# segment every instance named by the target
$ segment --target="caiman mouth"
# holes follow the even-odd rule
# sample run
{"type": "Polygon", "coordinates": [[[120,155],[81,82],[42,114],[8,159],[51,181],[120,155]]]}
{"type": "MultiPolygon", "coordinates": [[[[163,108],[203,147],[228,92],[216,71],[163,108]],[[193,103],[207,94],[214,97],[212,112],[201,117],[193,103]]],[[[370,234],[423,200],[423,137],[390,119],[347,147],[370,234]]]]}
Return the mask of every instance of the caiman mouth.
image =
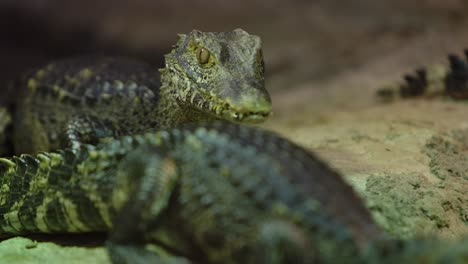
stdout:
{"type": "Polygon", "coordinates": [[[271,105],[272,104],[268,103],[268,107],[259,103],[257,107],[259,109],[258,111],[254,110],[255,107],[237,107],[233,105],[229,102],[211,95],[207,95],[209,99],[204,98],[209,102],[207,107],[201,107],[201,111],[209,112],[219,118],[235,122],[244,123],[259,123],[264,121],[270,116],[271,112],[271,105]]]}
{"type": "Polygon", "coordinates": [[[226,119],[237,122],[248,123],[259,123],[264,121],[270,116],[271,112],[272,111],[264,112],[255,112],[251,111],[247,112],[239,112],[233,110],[233,109],[229,109],[225,111],[223,116],[226,116],[226,119]]]}
{"type": "MultiPolygon", "coordinates": [[[[216,104],[212,102],[208,107],[204,107],[197,110],[209,113],[215,117],[215,118],[228,120],[230,121],[244,123],[259,123],[264,121],[271,115],[271,111],[250,111],[242,109],[238,109],[232,106],[228,102],[224,102],[216,104]]],[[[219,98],[218,101],[222,101],[219,98]]]]}
{"type": "Polygon", "coordinates": [[[210,114],[217,119],[223,119],[235,122],[248,123],[259,123],[265,121],[271,114],[271,102],[264,105],[260,104],[260,108],[264,108],[257,111],[246,108],[242,108],[231,105],[229,102],[219,98],[212,94],[205,93],[200,91],[195,91],[197,92],[192,93],[188,100],[178,100],[182,103],[189,101],[191,106],[198,111],[210,114]]]}

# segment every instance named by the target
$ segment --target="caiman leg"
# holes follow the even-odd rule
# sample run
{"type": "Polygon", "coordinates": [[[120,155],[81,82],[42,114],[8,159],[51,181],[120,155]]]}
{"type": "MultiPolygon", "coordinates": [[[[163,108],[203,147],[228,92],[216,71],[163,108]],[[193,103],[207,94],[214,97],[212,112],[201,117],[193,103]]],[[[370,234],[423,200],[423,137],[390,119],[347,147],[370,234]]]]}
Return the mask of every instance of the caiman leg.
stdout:
{"type": "Polygon", "coordinates": [[[147,151],[137,150],[130,154],[121,162],[117,181],[128,186],[125,186],[131,194],[116,217],[113,228],[106,243],[112,263],[118,264],[135,263],[135,264],[156,263],[178,264],[189,263],[187,259],[171,256],[162,248],[158,248],[158,251],[150,251],[144,248],[148,238],[148,233],[151,229],[152,221],[162,214],[162,211],[168,207],[170,198],[178,181],[177,169],[175,167],[175,161],[169,158],[165,158],[157,151],[147,151]]]}
{"type": "Polygon", "coordinates": [[[63,134],[61,145],[64,148],[70,148],[76,151],[80,148],[82,144],[97,144],[101,138],[102,139],[112,137],[113,137],[117,131],[113,131],[109,126],[104,124],[104,122],[97,119],[93,119],[92,117],[73,117],[65,126],[65,131],[63,134]]]}

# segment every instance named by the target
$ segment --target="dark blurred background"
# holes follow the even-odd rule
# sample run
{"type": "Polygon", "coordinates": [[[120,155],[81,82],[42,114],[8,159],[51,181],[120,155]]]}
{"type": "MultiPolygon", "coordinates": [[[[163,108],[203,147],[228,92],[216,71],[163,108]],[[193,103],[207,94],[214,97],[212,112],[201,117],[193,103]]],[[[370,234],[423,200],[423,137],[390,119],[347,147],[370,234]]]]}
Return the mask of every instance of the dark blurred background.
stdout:
{"type": "Polygon", "coordinates": [[[222,1],[194,0],[190,1],[174,0],[161,1],[151,0],[82,0],[78,1],[58,0],[0,0],[0,80],[3,89],[6,81],[12,79],[26,69],[53,59],[84,54],[116,54],[137,57],[160,66],[163,54],[170,50],[177,38],[177,33],[185,33],[195,28],[207,31],[225,31],[240,27],[252,34],[260,35],[264,41],[268,86],[272,90],[296,86],[304,82],[329,78],[346,69],[357,67],[369,59],[403,47],[415,39],[442,38],[447,35],[458,34],[467,26],[468,0],[394,0],[390,1],[378,0],[318,0],[314,1],[298,0],[283,1],[275,0],[254,0],[222,1]]]}

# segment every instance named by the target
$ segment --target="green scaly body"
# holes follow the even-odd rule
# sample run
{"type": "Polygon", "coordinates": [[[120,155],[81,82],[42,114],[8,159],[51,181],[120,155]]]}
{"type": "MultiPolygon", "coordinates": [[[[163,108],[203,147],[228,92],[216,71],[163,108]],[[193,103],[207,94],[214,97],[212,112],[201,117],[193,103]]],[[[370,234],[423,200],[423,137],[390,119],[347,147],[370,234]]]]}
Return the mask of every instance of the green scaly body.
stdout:
{"type": "Polygon", "coordinates": [[[129,243],[134,237],[174,250],[184,257],[214,263],[240,263],[254,257],[259,243],[275,243],[271,240],[276,235],[295,244],[300,253],[297,257],[310,255],[312,261],[312,248],[325,252],[323,257],[341,259],[356,255],[357,249],[381,233],[349,186],[335,173],[304,150],[271,134],[255,129],[226,124],[176,129],[138,136],[126,137],[96,146],[87,145],[77,155],[70,151],[19,156],[2,162],[2,188],[8,188],[11,195],[2,197],[0,229],[3,234],[107,231],[113,229],[109,238],[117,243],[129,243]],[[329,192],[337,192],[333,197],[329,197],[329,192]]]}
{"type": "Polygon", "coordinates": [[[414,263],[438,263],[443,260],[451,260],[443,263],[462,263],[468,258],[467,241],[454,245],[425,241],[405,242],[386,240],[352,190],[339,175],[307,151],[273,134],[257,129],[225,123],[218,123],[179,128],[142,135],[128,136],[97,145],[84,145],[78,153],[68,150],[2,159],[0,171],[3,176],[0,185],[3,190],[8,189],[7,195],[2,195],[0,210],[0,235],[11,234],[82,232],[98,231],[109,232],[108,249],[114,263],[227,263],[385,263],[386,258],[392,261],[410,260],[414,263]],[[156,253],[145,248],[148,243],[158,246],[156,253]]]}

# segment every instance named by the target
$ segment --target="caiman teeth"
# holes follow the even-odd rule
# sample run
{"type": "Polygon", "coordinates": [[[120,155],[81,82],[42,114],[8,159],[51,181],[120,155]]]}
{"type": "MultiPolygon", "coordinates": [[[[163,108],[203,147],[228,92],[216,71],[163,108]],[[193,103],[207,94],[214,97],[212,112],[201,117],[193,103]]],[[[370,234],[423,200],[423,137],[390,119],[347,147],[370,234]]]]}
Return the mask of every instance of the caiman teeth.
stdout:
{"type": "Polygon", "coordinates": [[[263,119],[267,118],[271,113],[272,112],[249,112],[243,113],[239,112],[235,112],[231,114],[232,119],[233,119],[237,121],[242,121],[242,120],[251,118],[251,117],[263,119]]]}
{"type": "Polygon", "coordinates": [[[266,119],[271,113],[271,111],[266,112],[264,111],[247,111],[237,108],[233,106],[229,103],[225,101],[215,98],[214,95],[207,95],[209,99],[203,98],[201,91],[193,94],[191,96],[179,97],[178,100],[184,103],[190,100],[192,105],[196,105],[198,110],[206,112],[210,112],[214,115],[218,117],[223,117],[235,121],[260,122],[266,119]]]}

